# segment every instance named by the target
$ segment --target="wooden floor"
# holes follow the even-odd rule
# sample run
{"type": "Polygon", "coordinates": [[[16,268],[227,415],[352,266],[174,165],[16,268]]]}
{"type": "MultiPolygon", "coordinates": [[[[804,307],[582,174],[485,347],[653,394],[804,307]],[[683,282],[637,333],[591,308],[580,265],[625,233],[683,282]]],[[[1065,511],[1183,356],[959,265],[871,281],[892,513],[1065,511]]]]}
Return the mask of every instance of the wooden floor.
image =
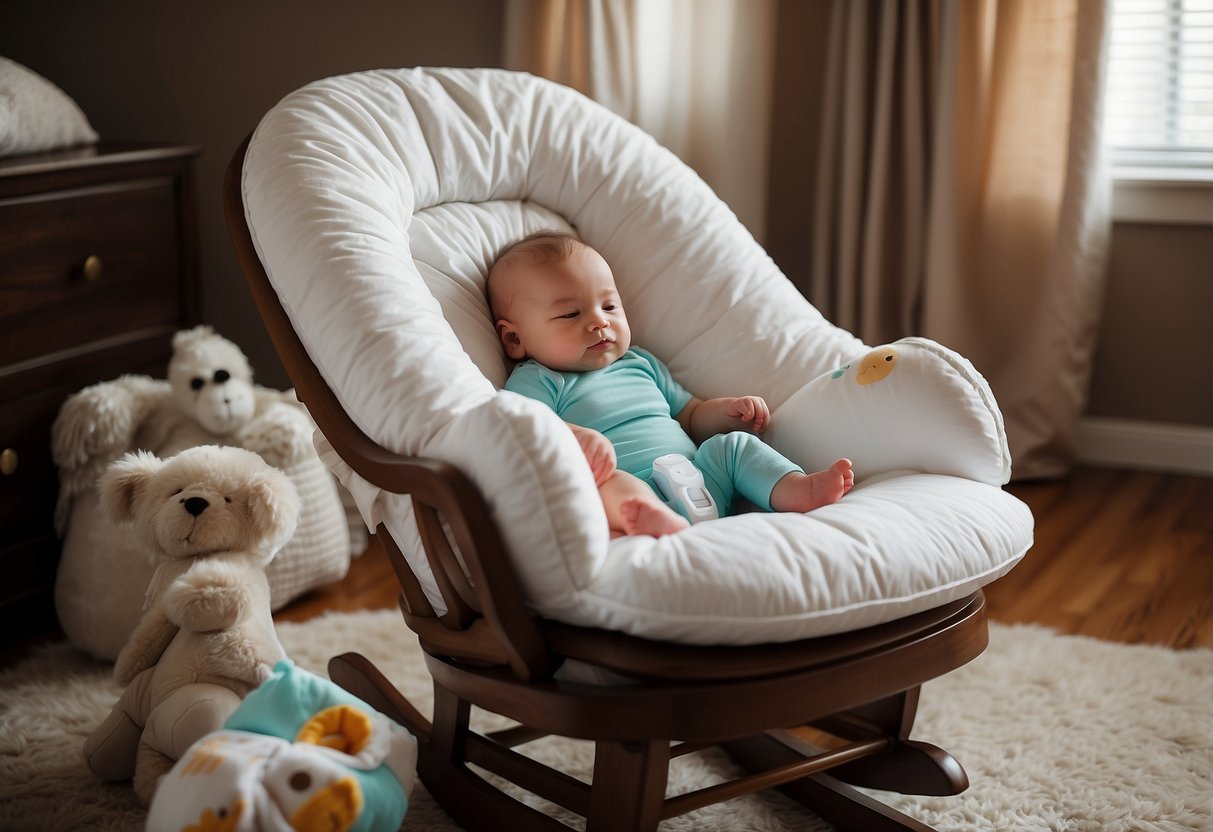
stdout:
{"type": "Polygon", "coordinates": [[[1086,635],[1117,642],[1160,644],[1176,648],[1213,647],[1213,478],[1083,467],[1062,481],[1014,484],[1007,489],[1028,504],[1036,518],[1035,545],[1022,562],[1006,576],[985,589],[992,619],[1005,622],[1043,624],[1065,633],[1086,635]]]}
{"type": "MultiPolygon", "coordinates": [[[[1081,467],[1061,481],[1013,484],[1007,489],[1028,504],[1036,518],[1036,543],[1023,562],[1004,578],[985,588],[992,619],[1010,623],[1040,623],[1066,633],[1087,635],[1118,642],[1159,644],[1177,648],[1213,647],[1213,478],[1081,467]]],[[[398,585],[384,553],[375,546],[355,562],[345,580],[297,600],[274,616],[281,621],[302,621],[324,612],[396,607],[398,585]]],[[[19,644],[0,644],[0,668],[20,659],[34,644],[61,637],[58,633],[43,633],[19,644]]]]}
{"type": "MultiPolygon", "coordinates": [[[[1036,517],[1036,543],[1023,562],[1004,578],[985,588],[991,617],[1001,622],[1042,624],[1070,634],[1081,634],[1119,642],[1160,644],[1178,648],[1213,647],[1213,478],[1081,467],[1061,481],[1011,484],[1008,490],[1028,504],[1036,517]]],[[[304,620],[325,611],[395,607],[397,590],[395,578],[382,551],[374,550],[355,561],[348,577],[340,583],[294,603],[276,616],[281,620],[304,620]]]]}

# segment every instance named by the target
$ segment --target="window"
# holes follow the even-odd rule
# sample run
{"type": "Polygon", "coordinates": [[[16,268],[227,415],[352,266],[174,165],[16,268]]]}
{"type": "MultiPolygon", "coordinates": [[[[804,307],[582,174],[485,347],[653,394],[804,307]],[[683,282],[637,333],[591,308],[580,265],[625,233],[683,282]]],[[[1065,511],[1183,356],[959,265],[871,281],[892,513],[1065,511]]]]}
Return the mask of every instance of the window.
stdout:
{"type": "Polygon", "coordinates": [[[1115,184],[1112,207],[1114,220],[1121,222],[1213,225],[1213,0],[1113,0],[1104,128],[1115,184]]]}
{"type": "Polygon", "coordinates": [[[1107,86],[1105,134],[1118,177],[1137,178],[1213,178],[1213,0],[1114,0],[1107,86]],[[1141,168],[1154,168],[1153,175],[1141,175],[1141,168]]]}

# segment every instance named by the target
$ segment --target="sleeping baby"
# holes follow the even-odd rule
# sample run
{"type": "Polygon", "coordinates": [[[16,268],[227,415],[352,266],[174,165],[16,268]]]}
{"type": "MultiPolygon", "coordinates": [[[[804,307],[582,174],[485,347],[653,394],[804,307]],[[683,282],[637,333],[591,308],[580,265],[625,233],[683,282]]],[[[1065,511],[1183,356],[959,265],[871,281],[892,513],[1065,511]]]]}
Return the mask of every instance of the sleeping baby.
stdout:
{"type": "Polygon", "coordinates": [[[593,473],[613,535],[664,536],[688,527],[684,506],[663,500],[652,481],[654,460],[667,454],[680,454],[693,462],[723,517],[738,494],[765,511],[806,512],[838,501],[854,484],[851,461],[841,458],[823,471],[808,474],[757,438],[771,421],[767,403],[756,395],[701,400],[681,387],[661,361],[631,343],[629,326],[609,265],[598,252],[571,234],[544,231],[527,237],[503,251],[489,272],[487,291],[496,330],[508,356],[519,361],[504,388],[544,403],[554,410],[576,437],[593,473]]]}

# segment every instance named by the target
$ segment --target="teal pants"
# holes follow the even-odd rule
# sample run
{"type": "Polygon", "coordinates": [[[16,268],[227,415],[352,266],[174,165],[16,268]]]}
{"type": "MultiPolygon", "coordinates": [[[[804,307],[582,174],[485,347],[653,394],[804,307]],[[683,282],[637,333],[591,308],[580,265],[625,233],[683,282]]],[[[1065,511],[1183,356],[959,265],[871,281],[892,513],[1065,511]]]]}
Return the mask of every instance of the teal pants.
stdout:
{"type": "MultiPolygon", "coordinates": [[[[738,431],[711,437],[699,446],[692,463],[703,474],[706,486],[715,501],[720,517],[729,516],[735,498],[739,495],[764,511],[771,511],[770,498],[772,489],[781,478],[791,472],[804,472],[801,468],[784,457],[753,434],[738,431]]],[[[686,516],[686,511],[679,505],[671,505],[675,510],[686,516]]],[[[647,480],[651,487],[661,496],[650,476],[647,480]]]]}

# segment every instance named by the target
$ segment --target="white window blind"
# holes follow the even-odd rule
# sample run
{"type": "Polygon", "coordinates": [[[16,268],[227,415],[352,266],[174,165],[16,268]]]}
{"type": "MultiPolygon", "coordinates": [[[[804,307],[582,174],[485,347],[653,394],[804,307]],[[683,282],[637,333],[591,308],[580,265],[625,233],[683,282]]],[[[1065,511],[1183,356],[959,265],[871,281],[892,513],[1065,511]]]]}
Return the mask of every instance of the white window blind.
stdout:
{"type": "Polygon", "coordinates": [[[1116,168],[1166,167],[1213,170],[1213,0],[1114,0],[1107,87],[1105,136],[1112,149],[1112,161],[1116,168]]]}

